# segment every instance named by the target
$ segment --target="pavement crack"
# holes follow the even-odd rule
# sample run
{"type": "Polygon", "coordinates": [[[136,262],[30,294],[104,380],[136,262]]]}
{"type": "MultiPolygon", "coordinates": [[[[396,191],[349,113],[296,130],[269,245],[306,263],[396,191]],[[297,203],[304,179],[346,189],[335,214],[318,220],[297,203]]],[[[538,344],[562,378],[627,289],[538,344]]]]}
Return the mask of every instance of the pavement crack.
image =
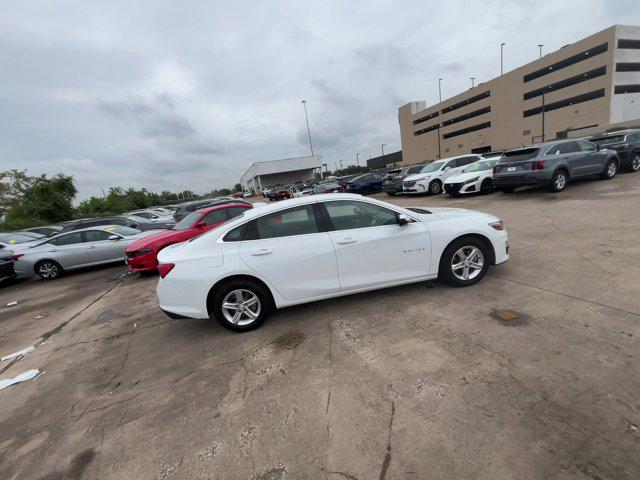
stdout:
{"type": "Polygon", "coordinates": [[[379,479],[381,480],[385,480],[391,461],[391,454],[392,450],[391,443],[391,436],[394,418],[395,416],[395,402],[396,401],[392,400],[391,405],[391,414],[388,431],[388,439],[385,456],[384,457],[380,474],[379,479]]]}

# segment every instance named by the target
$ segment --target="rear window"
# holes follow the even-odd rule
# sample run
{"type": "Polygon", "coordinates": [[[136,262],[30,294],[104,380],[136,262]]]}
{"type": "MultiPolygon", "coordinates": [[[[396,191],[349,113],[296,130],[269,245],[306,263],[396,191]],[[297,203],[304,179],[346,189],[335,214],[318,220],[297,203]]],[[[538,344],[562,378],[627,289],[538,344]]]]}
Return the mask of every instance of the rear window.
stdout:
{"type": "Polygon", "coordinates": [[[606,144],[611,144],[620,143],[624,141],[624,136],[622,135],[616,135],[612,136],[602,137],[590,139],[591,142],[594,143],[599,146],[606,144]]]}
{"type": "Polygon", "coordinates": [[[0,242],[3,243],[12,245],[13,244],[18,244],[33,241],[36,239],[35,237],[22,234],[4,234],[0,236],[0,242]]]}
{"type": "Polygon", "coordinates": [[[104,230],[110,233],[113,232],[125,236],[130,236],[135,235],[141,233],[141,231],[137,229],[125,226],[114,225],[106,228],[104,230]]]}
{"type": "Polygon", "coordinates": [[[531,160],[537,156],[539,152],[539,148],[527,148],[507,152],[505,152],[503,156],[498,163],[518,162],[519,161],[531,160]]]}

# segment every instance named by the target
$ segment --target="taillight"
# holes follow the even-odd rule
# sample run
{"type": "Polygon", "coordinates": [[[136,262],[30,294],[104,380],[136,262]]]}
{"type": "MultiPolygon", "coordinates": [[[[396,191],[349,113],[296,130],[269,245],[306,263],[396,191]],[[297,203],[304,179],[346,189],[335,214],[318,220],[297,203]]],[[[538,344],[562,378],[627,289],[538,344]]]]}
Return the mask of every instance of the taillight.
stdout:
{"type": "Polygon", "coordinates": [[[628,143],[621,143],[623,144],[618,144],[607,146],[607,148],[610,148],[616,150],[624,150],[630,147],[628,143]]]}
{"type": "Polygon", "coordinates": [[[496,166],[493,167],[493,172],[494,174],[498,173],[498,170],[496,166]]]}
{"type": "Polygon", "coordinates": [[[403,178],[404,177],[400,175],[398,176],[394,176],[393,179],[396,180],[402,180],[403,178]]]}
{"type": "Polygon", "coordinates": [[[23,255],[24,257],[24,254],[23,253],[19,253],[17,254],[13,254],[11,258],[15,261],[19,260],[23,255]]]}
{"type": "Polygon", "coordinates": [[[165,278],[173,268],[174,268],[175,264],[169,263],[167,264],[159,264],[158,267],[158,271],[161,278],[165,278]]]}
{"type": "Polygon", "coordinates": [[[544,169],[544,160],[538,160],[533,162],[532,163],[532,169],[533,171],[542,170],[544,169]]]}

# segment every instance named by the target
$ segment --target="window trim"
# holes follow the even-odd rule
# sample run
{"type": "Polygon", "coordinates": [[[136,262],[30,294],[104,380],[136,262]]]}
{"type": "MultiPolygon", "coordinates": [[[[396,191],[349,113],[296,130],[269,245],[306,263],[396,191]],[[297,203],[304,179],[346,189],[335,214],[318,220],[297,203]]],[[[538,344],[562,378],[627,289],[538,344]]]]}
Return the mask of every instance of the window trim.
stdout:
{"type": "MultiPolygon", "coordinates": [[[[390,208],[373,203],[360,200],[340,199],[336,199],[334,200],[324,200],[318,204],[322,212],[322,217],[328,228],[327,231],[332,232],[355,230],[359,230],[371,228],[388,227],[399,227],[398,221],[400,212],[390,208]],[[329,213],[326,207],[326,203],[347,202],[362,203],[368,205],[372,205],[389,211],[394,213],[396,220],[396,224],[392,225],[374,225],[366,227],[362,227],[340,230],[336,229],[332,221],[329,213]]],[[[411,217],[414,221],[416,220],[412,217],[411,217]]]]}

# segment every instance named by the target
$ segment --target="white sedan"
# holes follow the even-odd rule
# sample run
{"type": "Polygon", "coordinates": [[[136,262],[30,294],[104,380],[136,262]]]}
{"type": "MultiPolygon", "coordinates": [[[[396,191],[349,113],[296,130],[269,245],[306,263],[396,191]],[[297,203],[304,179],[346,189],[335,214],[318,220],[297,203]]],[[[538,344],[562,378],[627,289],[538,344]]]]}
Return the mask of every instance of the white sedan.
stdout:
{"type": "Polygon", "coordinates": [[[446,179],[461,172],[464,168],[473,163],[482,159],[482,157],[475,155],[462,155],[464,156],[453,157],[437,160],[427,164],[417,173],[405,177],[403,181],[403,193],[408,194],[441,194],[443,191],[443,184],[446,179]]]}
{"type": "Polygon", "coordinates": [[[493,192],[493,167],[501,157],[495,156],[474,163],[462,170],[462,173],[452,176],[446,179],[444,185],[444,191],[451,195],[455,195],[473,193],[478,193],[487,194],[493,192]]]}
{"type": "Polygon", "coordinates": [[[353,194],[327,194],[318,196],[291,199],[248,211],[241,216],[188,242],[166,247],[158,255],[160,279],[157,288],[160,308],[173,318],[214,318],[229,330],[246,331],[260,326],[273,309],[381,288],[438,278],[456,286],[471,286],[483,277],[490,266],[508,261],[508,239],[501,220],[489,214],[453,208],[405,208],[353,194]]]}

